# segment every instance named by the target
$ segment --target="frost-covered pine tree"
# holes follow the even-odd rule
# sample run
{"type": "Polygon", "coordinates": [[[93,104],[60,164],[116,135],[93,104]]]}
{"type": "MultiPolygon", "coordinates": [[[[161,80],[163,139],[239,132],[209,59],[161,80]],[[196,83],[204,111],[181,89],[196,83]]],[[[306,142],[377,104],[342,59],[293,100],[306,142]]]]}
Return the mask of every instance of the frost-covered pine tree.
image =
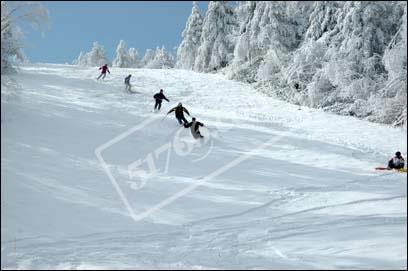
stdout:
{"type": "Polygon", "coordinates": [[[90,66],[101,66],[105,64],[109,63],[109,61],[107,57],[106,58],[106,54],[105,50],[102,45],[100,45],[96,40],[93,44],[92,50],[88,53],[87,54],[87,65],[90,66]]]}
{"type": "Polygon", "coordinates": [[[250,58],[252,54],[251,53],[251,35],[250,24],[257,6],[258,1],[240,1],[236,13],[239,24],[239,28],[238,35],[234,49],[234,53],[232,62],[229,67],[229,77],[235,79],[244,81],[253,82],[254,74],[254,70],[251,66],[250,58]]]}
{"type": "Polygon", "coordinates": [[[118,67],[126,68],[130,66],[129,61],[129,57],[127,48],[126,44],[124,40],[120,40],[116,50],[116,56],[112,63],[113,66],[118,67]]]}
{"type": "Polygon", "coordinates": [[[238,26],[238,24],[236,16],[232,8],[228,5],[227,1],[210,1],[208,7],[203,23],[203,27],[198,50],[194,66],[194,69],[198,71],[202,71],[206,72],[226,67],[232,61],[238,26]]]}
{"type": "Polygon", "coordinates": [[[92,48],[90,52],[86,53],[85,53],[81,51],[78,57],[74,62],[76,65],[83,66],[93,67],[94,66],[101,66],[107,63],[109,63],[107,58],[106,56],[105,49],[96,41],[95,41],[92,48]]]}
{"type": "Polygon", "coordinates": [[[176,67],[183,69],[189,69],[190,70],[194,68],[194,64],[198,48],[200,44],[200,41],[202,29],[203,19],[201,15],[196,1],[193,1],[193,5],[192,12],[187,21],[186,26],[182,34],[183,39],[180,45],[177,50],[177,60],[176,67]]]}
{"type": "Polygon", "coordinates": [[[341,3],[334,1],[315,1],[313,5],[312,12],[309,18],[309,26],[305,35],[305,40],[316,40],[323,36],[323,34],[329,32],[336,27],[336,15],[338,11],[341,6],[341,3]]]}
{"type": "Polygon", "coordinates": [[[303,35],[307,28],[307,22],[312,3],[294,2],[282,2],[278,1],[268,2],[264,1],[254,2],[248,1],[240,3],[237,12],[240,23],[240,27],[239,34],[234,52],[234,58],[230,67],[229,76],[234,79],[243,80],[251,82],[269,80],[273,78],[290,59],[289,54],[293,51],[301,44],[303,35]]]}
{"type": "MultiPolygon", "coordinates": [[[[379,56],[383,54],[387,44],[391,39],[397,28],[397,24],[394,20],[390,19],[390,15],[394,12],[395,4],[388,2],[346,2],[338,17],[339,33],[332,38],[329,52],[331,59],[346,62],[348,67],[353,74],[364,74],[373,77],[383,72],[384,70],[379,56]]],[[[335,78],[333,79],[338,83],[343,83],[335,78]]]]}
{"type": "Polygon", "coordinates": [[[237,18],[240,23],[239,30],[239,34],[234,51],[234,63],[242,63],[249,60],[250,44],[250,29],[247,28],[254,15],[255,10],[257,5],[257,1],[243,1],[239,3],[237,10],[237,18]]]}
{"type": "MultiPolygon", "coordinates": [[[[329,40],[329,47],[324,56],[329,59],[323,66],[319,73],[324,80],[329,81],[331,86],[331,91],[309,88],[314,93],[323,92],[322,97],[333,97],[325,104],[335,106],[338,112],[376,120],[378,115],[378,109],[373,106],[373,102],[368,100],[373,98],[382,86],[385,79],[385,69],[381,57],[384,53],[387,45],[395,34],[399,26],[395,16],[402,17],[403,10],[391,2],[345,2],[337,17],[337,23],[329,40]]],[[[322,105],[322,101],[315,100],[314,104],[322,105]]]]}
{"type": "Polygon", "coordinates": [[[377,107],[384,108],[384,110],[380,111],[379,118],[381,122],[390,123],[397,126],[402,125],[407,126],[407,80],[406,82],[407,74],[407,2],[401,2],[400,4],[404,11],[403,15],[400,19],[398,13],[393,14],[396,21],[399,19],[400,23],[398,30],[388,45],[383,56],[383,61],[387,74],[387,80],[385,83],[385,87],[381,90],[380,94],[382,97],[383,106],[376,104],[377,107]]]}
{"type": "Polygon", "coordinates": [[[406,119],[406,85],[402,79],[395,79],[393,71],[398,70],[397,74],[404,71],[403,64],[397,64],[398,68],[391,68],[393,60],[406,58],[402,52],[406,52],[406,44],[401,46],[404,50],[392,50],[393,39],[403,41],[399,38],[398,29],[402,29],[402,22],[404,7],[394,2],[317,2],[309,20],[310,24],[301,47],[294,54],[292,62],[282,75],[297,75],[287,77],[292,80],[284,80],[288,84],[295,79],[301,86],[298,92],[292,88],[286,88],[287,100],[294,102],[295,96],[298,102],[305,105],[322,108],[342,114],[351,115],[375,121],[397,125],[406,119]]]}
{"type": "Polygon", "coordinates": [[[155,54],[153,60],[149,62],[146,66],[147,68],[158,69],[164,69],[173,68],[174,66],[174,61],[173,57],[169,54],[164,47],[160,48],[156,48],[155,54]]]}
{"type": "Polygon", "coordinates": [[[235,13],[240,26],[236,36],[230,35],[230,48],[226,45],[224,37],[231,33],[231,24],[224,23],[230,18],[225,12],[226,2],[210,2],[209,7],[204,19],[200,44],[195,61],[194,70],[206,72],[228,65],[225,70],[231,78],[255,83],[266,93],[293,103],[315,107],[342,114],[355,116],[378,122],[401,125],[407,122],[407,59],[406,2],[392,1],[346,1],[287,2],[281,1],[247,1],[240,2],[235,13]],[[232,62],[226,52],[233,52],[232,62]]]}
{"type": "Polygon", "coordinates": [[[81,51],[77,59],[73,61],[73,64],[76,65],[83,66],[87,66],[87,58],[86,54],[82,51],[81,51]]]}
{"type": "MultiPolygon", "coordinates": [[[[288,95],[290,101],[300,104],[313,105],[316,99],[307,96],[312,93],[320,95],[322,99],[331,99],[331,95],[325,95],[326,90],[333,88],[327,82],[319,85],[329,87],[322,92],[318,93],[314,93],[311,84],[309,88],[309,93],[306,93],[307,86],[315,79],[320,77],[315,75],[329,59],[326,56],[326,52],[330,43],[330,38],[339,32],[336,19],[343,5],[341,2],[329,1],[317,1],[313,3],[312,11],[308,19],[308,26],[301,45],[293,54],[289,63],[282,70],[282,84],[287,86],[285,91],[288,95]],[[308,102],[309,98],[311,103],[308,102]]],[[[322,100],[322,104],[327,103],[322,100]]]]}
{"type": "Polygon", "coordinates": [[[135,68],[139,68],[141,65],[141,61],[138,52],[135,48],[129,48],[128,52],[129,60],[129,67],[135,68]]]}
{"type": "Polygon", "coordinates": [[[144,56],[142,59],[141,63],[143,67],[144,67],[148,66],[151,61],[153,61],[153,60],[155,56],[155,51],[152,49],[146,49],[144,56]]]}
{"type": "Polygon", "coordinates": [[[291,59],[291,53],[297,49],[302,42],[305,33],[307,29],[308,18],[311,11],[312,3],[299,1],[293,2],[279,2],[271,1],[257,7],[261,10],[263,9],[262,15],[254,16],[255,21],[251,26],[253,31],[256,35],[256,42],[254,45],[254,56],[261,56],[261,61],[257,73],[257,80],[267,80],[276,81],[276,76],[291,59]],[[259,31],[256,30],[256,20],[259,20],[259,31]]]}

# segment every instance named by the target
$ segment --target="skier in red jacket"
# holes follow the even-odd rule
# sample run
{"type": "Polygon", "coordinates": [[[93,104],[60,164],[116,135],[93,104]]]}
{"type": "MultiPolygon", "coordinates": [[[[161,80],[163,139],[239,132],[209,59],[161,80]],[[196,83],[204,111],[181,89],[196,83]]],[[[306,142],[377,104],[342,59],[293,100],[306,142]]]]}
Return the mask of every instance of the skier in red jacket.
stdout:
{"type": "Polygon", "coordinates": [[[109,72],[110,75],[110,72],[108,68],[108,65],[106,64],[102,66],[98,69],[101,70],[102,70],[101,73],[97,79],[98,81],[102,75],[103,76],[102,79],[104,79],[106,75],[106,72],[109,72]]]}

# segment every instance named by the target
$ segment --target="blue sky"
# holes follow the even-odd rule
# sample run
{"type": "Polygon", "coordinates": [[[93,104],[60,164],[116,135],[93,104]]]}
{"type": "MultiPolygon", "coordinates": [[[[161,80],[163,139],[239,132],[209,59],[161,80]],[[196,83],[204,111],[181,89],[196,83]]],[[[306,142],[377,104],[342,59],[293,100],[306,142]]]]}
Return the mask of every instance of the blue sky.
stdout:
{"type": "MultiPolygon", "coordinates": [[[[147,1],[123,2],[119,1],[71,2],[67,1],[59,2],[44,1],[43,5],[49,10],[51,28],[43,35],[33,29],[25,27],[23,29],[26,35],[26,47],[24,51],[31,62],[70,63],[78,56],[81,50],[87,52],[91,50],[93,41],[97,41],[104,46],[109,58],[113,60],[118,42],[121,38],[126,42],[128,47],[135,47],[139,52],[139,56],[143,56],[146,49],[164,45],[170,52],[174,53],[174,47],[178,46],[182,39],[181,35],[188,17],[191,13],[192,1],[147,1]]],[[[208,1],[200,1],[199,6],[203,15],[207,8],[208,1]]]]}

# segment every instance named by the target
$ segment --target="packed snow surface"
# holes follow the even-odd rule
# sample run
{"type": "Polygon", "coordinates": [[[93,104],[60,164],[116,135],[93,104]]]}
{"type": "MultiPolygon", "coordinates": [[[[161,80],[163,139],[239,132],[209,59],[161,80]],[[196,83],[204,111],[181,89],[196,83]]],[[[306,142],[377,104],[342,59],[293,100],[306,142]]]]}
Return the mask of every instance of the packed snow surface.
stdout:
{"type": "Polygon", "coordinates": [[[293,105],[264,96],[245,84],[227,80],[222,75],[197,73],[191,71],[112,68],[104,81],[97,81],[98,68],[82,68],[70,65],[34,64],[21,67],[17,74],[2,78],[1,106],[1,268],[67,268],[173,268],[177,269],[228,268],[317,268],[398,269],[407,268],[407,198],[406,173],[373,170],[377,166],[383,166],[398,149],[406,156],[407,142],[405,130],[293,105]],[[194,140],[189,130],[179,126],[173,114],[164,114],[180,101],[192,115],[205,124],[201,129],[204,140],[194,140]],[[160,113],[153,113],[153,96],[161,87],[171,102],[164,101],[160,113]],[[132,74],[133,94],[126,93],[123,80],[127,74],[132,74]]]}

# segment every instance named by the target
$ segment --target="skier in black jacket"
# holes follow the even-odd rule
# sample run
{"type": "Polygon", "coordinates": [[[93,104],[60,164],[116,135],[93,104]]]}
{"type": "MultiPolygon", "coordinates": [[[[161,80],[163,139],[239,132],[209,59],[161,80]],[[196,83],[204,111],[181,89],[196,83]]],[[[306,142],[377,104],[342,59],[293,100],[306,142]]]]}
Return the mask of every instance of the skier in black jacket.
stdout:
{"type": "Polygon", "coordinates": [[[199,138],[203,138],[204,137],[200,134],[199,127],[200,126],[204,126],[204,124],[195,120],[197,119],[193,117],[191,122],[183,125],[186,129],[187,128],[191,127],[190,128],[192,134],[195,139],[199,138]]]}
{"type": "Polygon", "coordinates": [[[183,113],[186,112],[190,117],[190,115],[187,109],[182,106],[182,103],[179,103],[178,106],[175,107],[170,110],[167,114],[168,114],[174,111],[175,113],[175,115],[180,125],[184,123],[185,124],[189,123],[188,122],[185,118],[183,113]]]}
{"type": "Polygon", "coordinates": [[[161,107],[161,104],[163,99],[167,101],[168,103],[169,101],[165,96],[163,93],[163,89],[160,89],[160,92],[155,94],[153,97],[155,99],[155,103],[154,110],[158,109],[157,110],[159,111],[161,107]]]}

